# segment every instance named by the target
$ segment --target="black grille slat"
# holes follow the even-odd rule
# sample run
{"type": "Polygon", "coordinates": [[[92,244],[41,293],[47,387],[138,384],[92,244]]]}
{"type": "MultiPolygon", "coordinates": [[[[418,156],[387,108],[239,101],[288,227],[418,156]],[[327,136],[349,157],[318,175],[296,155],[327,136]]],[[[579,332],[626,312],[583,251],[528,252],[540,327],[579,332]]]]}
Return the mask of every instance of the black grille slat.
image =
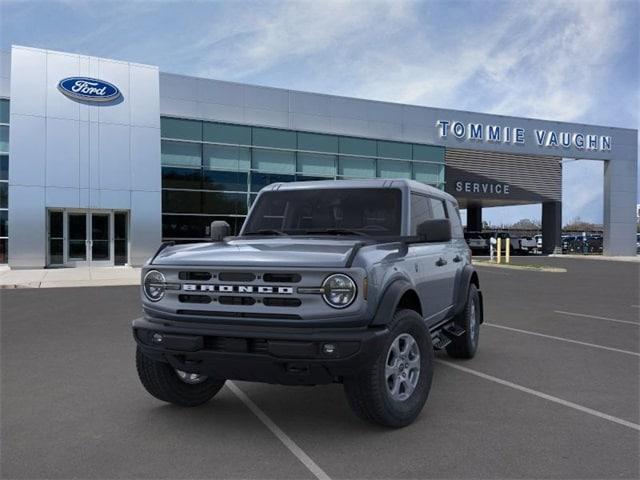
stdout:
{"type": "Polygon", "coordinates": [[[211,280],[212,276],[211,272],[193,271],[189,272],[188,270],[183,272],[179,272],[179,279],[183,280],[200,281],[206,281],[211,280]]]}
{"type": "Polygon", "coordinates": [[[268,297],[263,299],[263,303],[265,306],[284,307],[299,307],[302,303],[300,299],[296,298],[286,298],[272,297],[268,297]]]}
{"type": "Polygon", "coordinates": [[[257,276],[253,273],[247,272],[219,272],[219,281],[238,282],[251,282],[255,280],[257,276]]]}
{"type": "Polygon", "coordinates": [[[210,296],[206,295],[200,295],[180,294],[178,297],[180,303],[191,303],[206,304],[211,303],[212,300],[210,296]]]}
{"type": "Polygon", "coordinates": [[[297,273],[265,273],[263,276],[263,280],[268,283],[297,283],[301,281],[301,275],[297,273]]]}
{"type": "Polygon", "coordinates": [[[223,305],[253,305],[257,302],[253,297],[239,296],[219,296],[218,299],[219,303],[223,305]]]}

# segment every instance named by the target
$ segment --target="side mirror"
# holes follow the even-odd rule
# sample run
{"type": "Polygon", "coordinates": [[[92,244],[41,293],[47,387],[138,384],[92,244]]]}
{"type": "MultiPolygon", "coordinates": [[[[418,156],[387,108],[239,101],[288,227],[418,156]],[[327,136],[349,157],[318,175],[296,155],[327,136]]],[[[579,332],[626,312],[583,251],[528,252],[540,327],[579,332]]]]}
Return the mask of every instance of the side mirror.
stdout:
{"type": "Polygon", "coordinates": [[[212,241],[217,242],[222,241],[226,237],[230,235],[230,225],[225,221],[212,221],[210,227],[210,236],[212,241]]]}
{"type": "Polygon", "coordinates": [[[447,219],[435,219],[431,220],[427,220],[418,225],[417,230],[417,235],[425,242],[447,242],[451,240],[451,222],[447,219]]]}

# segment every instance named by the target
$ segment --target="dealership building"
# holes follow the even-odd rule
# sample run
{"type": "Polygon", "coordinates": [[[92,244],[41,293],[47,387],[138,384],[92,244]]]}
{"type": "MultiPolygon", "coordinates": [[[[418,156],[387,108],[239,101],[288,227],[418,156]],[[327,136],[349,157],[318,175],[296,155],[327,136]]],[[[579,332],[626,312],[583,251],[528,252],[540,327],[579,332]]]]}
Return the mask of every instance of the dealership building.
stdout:
{"type": "Polygon", "coordinates": [[[269,183],[323,179],[380,178],[412,178],[452,193],[467,212],[467,230],[481,230],[483,207],[541,204],[544,251],[555,252],[561,244],[562,192],[562,159],[571,158],[604,161],[604,253],[608,255],[636,255],[637,154],[638,130],[530,119],[407,105],[258,86],[165,73],[153,66],[13,45],[11,52],[0,52],[0,262],[16,268],[101,265],[143,264],[163,240],[181,242],[207,240],[210,221],[226,220],[237,233],[258,191],[269,183]]]}

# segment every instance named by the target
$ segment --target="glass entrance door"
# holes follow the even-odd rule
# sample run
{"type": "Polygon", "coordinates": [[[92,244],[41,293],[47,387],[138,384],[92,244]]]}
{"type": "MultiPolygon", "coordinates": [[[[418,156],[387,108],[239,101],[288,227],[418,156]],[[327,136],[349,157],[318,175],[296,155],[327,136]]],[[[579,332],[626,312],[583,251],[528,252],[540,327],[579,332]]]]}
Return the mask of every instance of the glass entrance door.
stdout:
{"type": "Polygon", "coordinates": [[[88,242],[87,229],[87,217],[86,213],[69,213],[67,215],[67,259],[67,263],[73,263],[76,267],[88,264],[87,251],[88,242]]]}
{"type": "Polygon", "coordinates": [[[57,210],[53,209],[48,212],[47,223],[48,233],[47,256],[49,266],[65,266],[69,267],[92,266],[104,266],[123,265],[128,263],[128,211],[97,211],[57,210]]]}
{"type": "Polygon", "coordinates": [[[113,264],[112,257],[111,227],[113,214],[110,212],[108,213],[94,213],[90,214],[91,233],[91,237],[89,241],[91,256],[90,260],[92,264],[104,264],[109,265],[113,264]]]}

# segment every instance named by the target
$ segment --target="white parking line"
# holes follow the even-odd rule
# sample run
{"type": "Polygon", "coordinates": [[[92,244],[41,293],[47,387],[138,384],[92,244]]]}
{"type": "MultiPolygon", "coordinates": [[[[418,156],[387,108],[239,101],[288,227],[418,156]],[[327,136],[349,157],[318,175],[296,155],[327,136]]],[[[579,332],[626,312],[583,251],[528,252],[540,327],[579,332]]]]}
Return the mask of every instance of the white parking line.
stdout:
{"type": "Polygon", "coordinates": [[[619,349],[575,340],[530,331],[489,323],[484,322],[482,325],[516,332],[552,339],[585,346],[621,353],[640,357],[640,353],[636,352],[619,349]]]}
{"type": "Polygon", "coordinates": [[[620,323],[629,324],[640,326],[639,322],[628,321],[624,320],[615,319],[608,317],[604,317],[585,314],[572,312],[562,311],[553,311],[556,313],[571,316],[582,317],[594,319],[603,320],[620,323]]]}
{"type": "Polygon", "coordinates": [[[284,432],[236,385],[232,381],[227,381],[226,385],[258,418],[291,452],[318,480],[332,480],[285,432],[284,432]]]}
{"type": "Polygon", "coordinates": [[[616,423],[632,429],[640,431],[640,425],[617,417],[612,416],[596,410],[550,395],[499,378],[446,361],[437,359],[436,362],[502,385],[524,392],[567,407],[616,423]]]}

